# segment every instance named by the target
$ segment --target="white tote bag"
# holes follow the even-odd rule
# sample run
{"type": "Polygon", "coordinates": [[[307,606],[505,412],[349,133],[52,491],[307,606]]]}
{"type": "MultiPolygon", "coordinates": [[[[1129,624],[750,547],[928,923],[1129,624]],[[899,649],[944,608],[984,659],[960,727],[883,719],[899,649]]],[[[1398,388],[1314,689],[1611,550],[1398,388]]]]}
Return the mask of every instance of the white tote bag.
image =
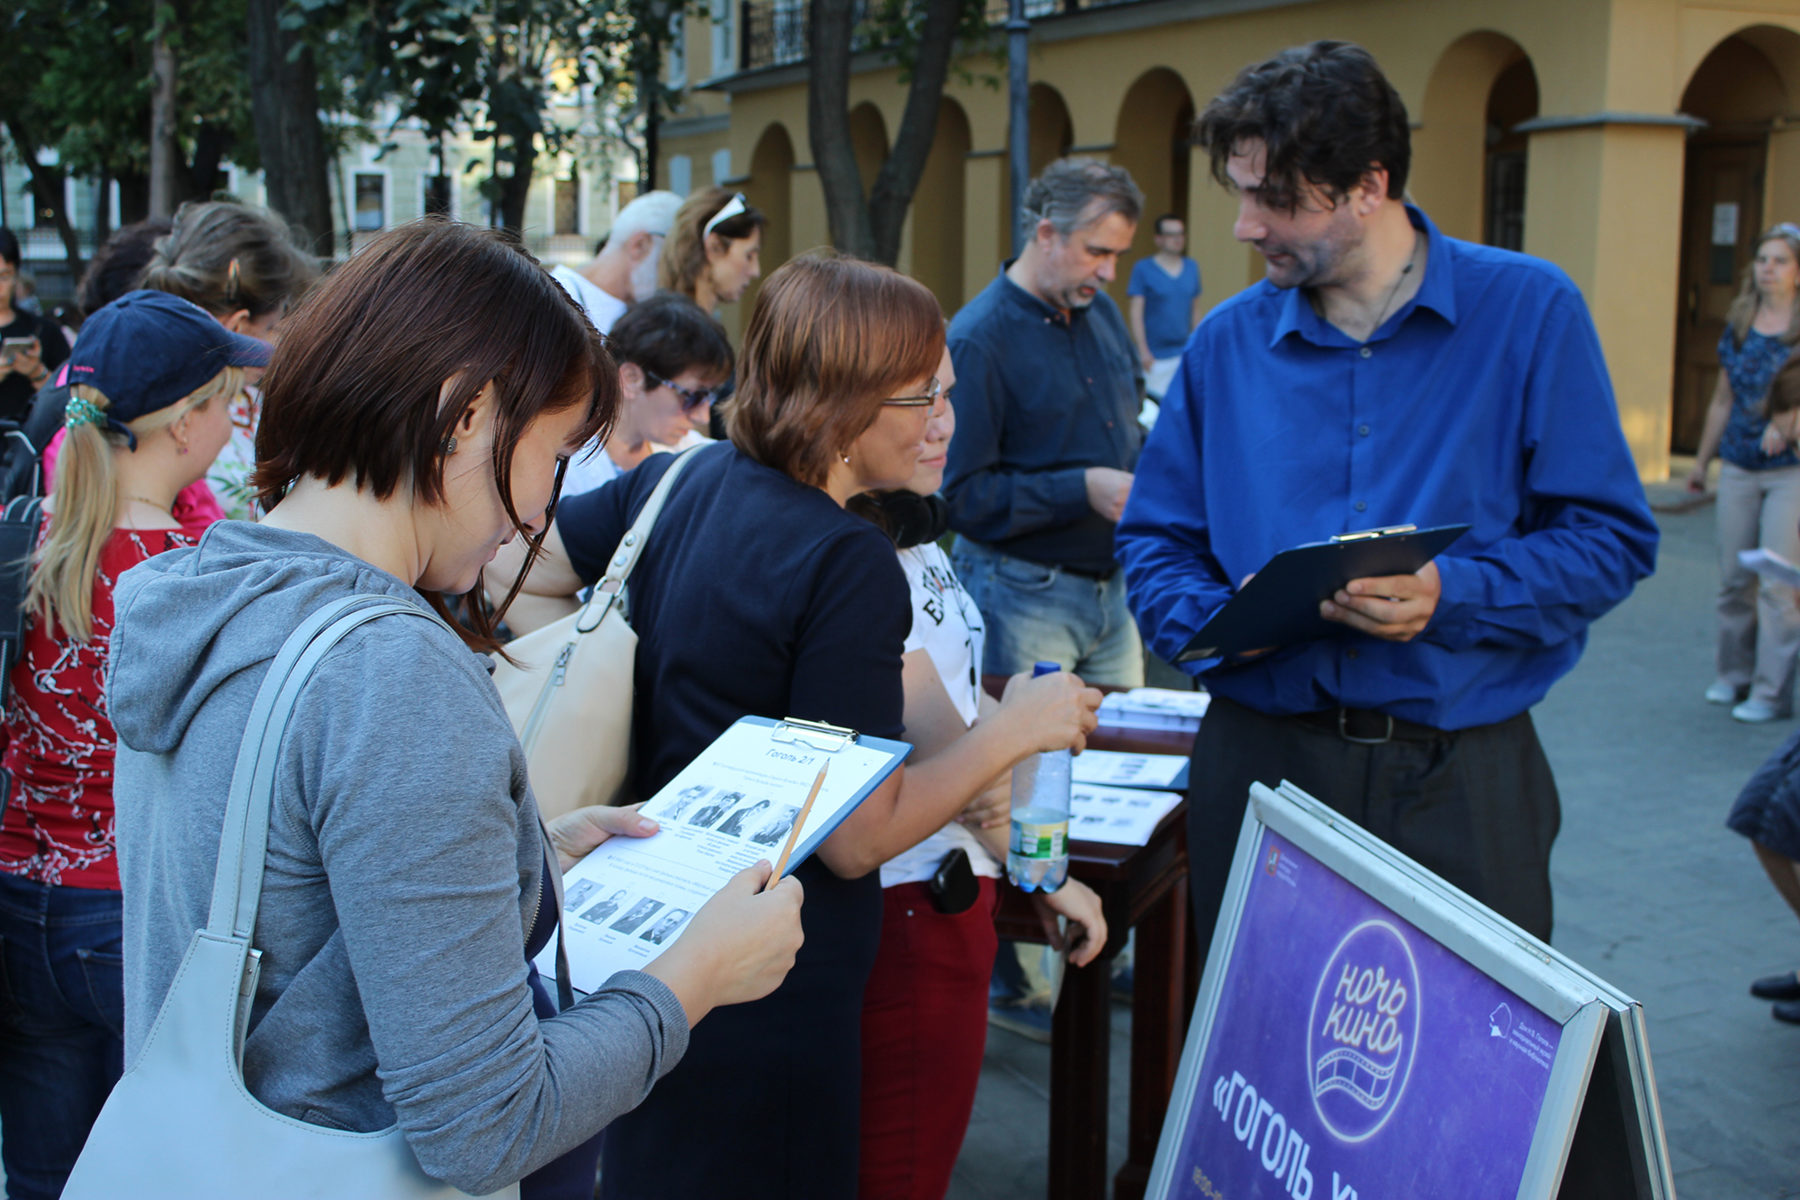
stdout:
{"type": "MultiPolygon", "coordinates": [[[[144,1045],[107,1100],[63,1191],[64,1200],[193,1200],[197,1197],[254,1197],[260,1200],[438,1200],[467,1195],[424,1174],[398,1127],[362,1134],[305,1123],[264,1106],[247,1090],[242,1071],[243,1042],[257,983],[260,953],[250,945],[260,897],[278,747],[301,688],[319,661],[346,634],[365,622],[394,613],[437,619],[431,612],[403,601],[358,595],[326,606],[290,635],[258,692],[238,754],[221,839],[208,924],[195,932],[144,1045]]],[[[493,1195],[517,1198],[517,1185],[493,1195]]]]}
{"type": "Polygon", "coordinates": [[[629,771],[635,658],[638,639],[620,606],[622,591],[675,481],[695,453],[688,450],[671,463],[615,551],[606,572],[580,610],[507,644],[506,649],[517,665],[495,656],[494,681],[527,757],[531,785],[541,815],[546,822],[582,806],[622,803],[629,771]]]}

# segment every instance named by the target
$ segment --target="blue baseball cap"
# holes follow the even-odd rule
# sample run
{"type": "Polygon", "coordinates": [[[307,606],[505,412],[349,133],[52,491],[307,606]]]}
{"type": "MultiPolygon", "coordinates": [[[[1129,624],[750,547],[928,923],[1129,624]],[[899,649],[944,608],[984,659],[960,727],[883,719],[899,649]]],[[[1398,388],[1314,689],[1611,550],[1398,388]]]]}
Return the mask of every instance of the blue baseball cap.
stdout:
{"type": "Polygon", "coordinates": [[[91,315],[82,326],[69,358],[67,383],[94,388],[108,400],[105,425],[124,433],[136,445],[127,423],[167,407],[192,394],[227,367],[266,367],[273,351],[268,343],[229,331],[197,304],[165,292],[139,289],[118,298],[91,315]]]}

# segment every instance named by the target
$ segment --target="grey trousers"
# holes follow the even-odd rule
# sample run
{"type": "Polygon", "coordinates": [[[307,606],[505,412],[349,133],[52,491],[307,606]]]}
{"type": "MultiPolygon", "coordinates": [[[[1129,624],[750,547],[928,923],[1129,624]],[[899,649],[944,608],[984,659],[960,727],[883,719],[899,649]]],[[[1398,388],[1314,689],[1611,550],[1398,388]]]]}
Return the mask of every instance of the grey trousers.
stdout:
{"type": "Polygon", "coordinates": [[[1790,706],[1797,654],[1800,650],[1800,594],[1790,587],[1760,579],[1738,562],[1737,552],[1761,547],[1800,564],[1800,466],[1751,471],[1722,462],[1716,504],[1721,580],[1717,604],[1719,635],[1716,664],[1717,678],[1741,690],[1747,685],[1751,696],[1785,709],[1790,706]]]}
{"type": "Polygon", "coordinates": [[[1268,716],[1215,695],[1203,721],[1194,748],[1188,796],[1189,885],[1199,946],[1204,954],[1217,921],[1252,782],[1273,786],[1286,779],[1542,940],[1549,940],[1553,920],[1548,858],[1561,821],[1556,784],[1528,713],[1491,725],[1374,745],[1354,743],[1294,718],[1268,716]]]}

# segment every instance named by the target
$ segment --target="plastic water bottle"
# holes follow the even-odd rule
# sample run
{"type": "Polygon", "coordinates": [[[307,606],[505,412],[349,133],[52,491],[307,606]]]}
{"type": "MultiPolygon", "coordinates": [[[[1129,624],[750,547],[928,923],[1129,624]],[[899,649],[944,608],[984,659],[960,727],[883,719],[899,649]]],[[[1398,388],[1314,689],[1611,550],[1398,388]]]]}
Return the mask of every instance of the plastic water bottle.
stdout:
{"type": "MultiPolygon", "coordinates": [[[[1025,892],[1057,890],[1065,882],[1068,870],[1068,830],[1071,807],[1071,753],[1066,749],[1036,753],[1013,767],[1011,797],[1011,833],[1007,863],[1008,880],[1025,892]]],[[[1053,662],[1035,663],[1033,678],[1062,670],[1053,662]]]]}

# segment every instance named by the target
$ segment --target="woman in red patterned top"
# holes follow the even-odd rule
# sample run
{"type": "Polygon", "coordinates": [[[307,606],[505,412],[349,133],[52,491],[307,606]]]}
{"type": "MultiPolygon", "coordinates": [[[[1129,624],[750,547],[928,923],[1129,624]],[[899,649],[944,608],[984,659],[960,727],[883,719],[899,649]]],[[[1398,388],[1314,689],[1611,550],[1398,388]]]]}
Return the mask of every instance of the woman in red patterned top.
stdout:
{"type": "Polygon", "coordinates": [[[115,734],[103,699],[116,583],[121,573],[157,553],[196,542],[205,524],[181,524],[169,511],[177,493],[204,474],[232,433],[229,405],[244,384],[244,368],[267,364],[267,345],[230,332],[192,303],[161,292],[129,293],[89,318],[70,361],[72,392],[65,420],[67,435],[57,467],[26,599],[27,623],[21,655],[11,673],[5,713],[5,807],[0,828],[0,1149],[10,1197],[56,1198],[122,1065],[121,923],[112,791],[115,734]]]}

